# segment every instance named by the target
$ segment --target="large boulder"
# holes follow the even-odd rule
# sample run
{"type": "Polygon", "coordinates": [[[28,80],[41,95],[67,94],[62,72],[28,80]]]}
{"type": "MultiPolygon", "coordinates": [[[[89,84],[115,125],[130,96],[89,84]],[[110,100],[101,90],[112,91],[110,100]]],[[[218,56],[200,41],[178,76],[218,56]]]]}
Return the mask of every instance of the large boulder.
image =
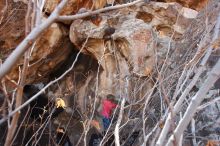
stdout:
{"type": "MultiPolygon", "coordinates": [[[[45,79],[44,77],[48,75],[64,61],[70,54],[73,47],[69,40],[68,35],[68,30],[61,24],[57,23],[53,23],[48,29],[44,31],[42,35],[38,38],[32,47],[30,47],[31,51],[28,68],[27,75],[26,83],[35,83],[43,81],[45,79]]],[[[0,48],[1,60],[4,61],[8,56],[17,46],[25,37],[25,18],[27,7],[25,3],[21,2],[8,1],[8,5],[6,11],[1,15],[0,36],[0,48]]],[[[17,82],[19,78],[19,74],[24,62],[23,58],[20,58],[16,65],[13,68],[7,75],[6,86],[14,88],[15,87],[13,82],[17,82]]],[[[4,3],[0,2],[0,7],[3,7],[4,3]]]]}
{"type": "Polygon", "coordinates": [[[198,11],[183,7],[177,3],[163,3],[154,2],[147,4],[143,4],[106,13],[95,16],[100,22],[96,24],[92,21],[88,19],[81,19],[73,21],[73,22],[70,28],[70,38],[74,45],[78,46],[79,50],[85,44],[81,42],[87,41],[82,51],[84,53],[93,56],[100,64],[103,70],[100,75],[100,79],[99,90],[101,94],[113,93],[119,96],[121,92],[125,93],[130,91],[125,91],[125,87],[129,88],[132,84],[131,81],[126,81],[130,76],[147,77],[152,74],[155,66],[155,59],[162,62],[166,53],[166,45],[170,41],[175,41],[179,39],[185,31],[190,23],[197,15],[198,11]],[[159,42],[167,42],[165,43],[161,43],[162,46],[156,47],[159,42]],[[157,41],[162,40],[164,41],[157,41]]]}

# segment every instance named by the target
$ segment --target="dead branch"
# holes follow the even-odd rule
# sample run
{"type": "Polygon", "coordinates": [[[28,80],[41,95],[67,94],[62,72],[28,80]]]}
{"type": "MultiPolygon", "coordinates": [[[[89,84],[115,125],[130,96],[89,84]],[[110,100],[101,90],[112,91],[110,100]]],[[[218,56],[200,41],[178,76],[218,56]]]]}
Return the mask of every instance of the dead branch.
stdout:
{"type": "Polygon", "coordinates": [[[174,136],[176,142],[179,142],[180,138],[180,137],[183,133],[183,132],[186,128],[189,123],[193,117],[195,112],[196,112],[197,108],[203,100],[207,93],[217,80],[219,79],[220,75],[220,60],[219,60],[209,74],[207,78],[203,84],[202,86],[197,93],[192,99],[189,106],[188,107],[185,114],[184,114],[183,118],[179,123],[177,127],[174,132],[174,133],[169,139],[167,146],[172,146],[173,144],[174,136]]]}
{"type": "Polygon", "coordinates": [[[123,8],[131,6],[139,3],[144,2],[144,0],[137,0],[126,4],[124,4],[113,6],[107,7],[93,11],[89,11],[84,13],[73,15],[64,16],[60,16],[56,19],[59,21],[70,21],[83,18],[93,15],[94,15],[105,12],[109,11],[123,8]]]}
{"type": "Polygon", "coordinates": [[[79,56],[82,51],[83,48],[77,53],[76,58],[72,64],[72,66],[61,75],[61,76],[54,80],[50,82],[43,88],[37,93],[25,102],[20,106],[13,111],[8,114],[7,117],[2,118],[0,121],[0,125],[5,122],[8,118],[14,115],[14,114],[22,109],[28,105],[34,100],[41,94],[49,87],[55,83],[56,83],[64,77],[72,70],[75,65],[76,61],[78,60],[79,56]]]}
{"type": "MultiPolygon", "coordinates": [[[[84,135],[84,145],[86,145],[86,139],[89,129],[91,125],[91,122],[94,116],[96,109],[96,105],[98,98],[99,92],[98,94],[99,85],[99,81],[98,83],[100,70],[102,59],[103,61],[104,55],[103,53],[103,56],[101,58],[98,62],[98,68],[96,76],[96,80],[95,93],[94,102],[92,111],[91,116],[89,120],[87,125],[86,126],[84,132],[85,130],[84,135]]],[[[85,43],[83,44],[85,45],[87,42],[89,38],[89,36],[88,36],[85,43]]],[[[103,48],[104,50],[105,53],[105,49],[106,49],[105,47],[103,48]]],[[[84,49],[85,46],[83,46],[84,49]]],[[[110,125],[109,128],[111,125],[110,123],[110,125]]]]}
{"type": "Polygon", "coordinates": [[[195,122],[194,118],[192,118],[191,123],[191,131],[193,135],[193,141],[192,139],[193,143],[193,146],[197,146],[198,145],[196,139],[196,133],[195,122]]]}
{"type": "MultiPolygon", "coordinates": [[[[213,46],[211,42],[211,44],[209,48],[208,48],[204,57],[197,72],[190,83],[184,91],[177,102],[174,107],[174,115],[178,113],[181,109],[182,106],[181,106],[184,100],[188,94],[189,92],[196,83],[199,77],[202,73],[204,69],[206,63],[208,59],[211,54],[213,46]]],[[[163,129],[161,133],[159,138],[158,139],[157,144],[158,146],[162,146],[168,132],[169,132],[171,119],[171,115],[169,114],[167,118],[163,129]]],[[[217,22],[214,33],[213,37],[212,42],[216,42],[215,41],[218,37],[218,32],[220,25],[220,17],[219,15],[217,22]]]]}
{"type": "Polygon", "coordinates": [[[114,133],[115,139],[115,144],[116,146],[120,146],[119,130],[119,127],[121,123],[124,111],[125,99],[125,97],[124,99],[123,97],[120,107],[121,105],[120,110],[119,116],[115,127],[114,133]]]}
{"type": "Polygon", "coordinates": [[[38,26],[35,27],[30,33],[16,48],[9,56],[2,65],[1,67],[0,65],[0,79],[4,77],[11,69],[16,63],[18,59],[19,59],[28,48],[29,46],[33,44],[34,40],[36,40],[39,35],[55,21],[59,15],[60,12],[67,2],[69,0],[63,0],[55,9],[52,13],[48,18],[48,19],[38,26]]]}
{"type": "MultiPolygon", "coordinates": [[[[23,92],[23,87],[25,83],[28,67],[29,57],[29,53],[30,49],[27,49],[29,50],[25,52],[25,56],[24,60],[23,67],[21,75],[21,78],[17,89],[16,102],[15,108],[19,107],[20,106],[22,102],[23,92]]],[[[10,128],[9,126],[8,128],[7,137],[6,136],[5,146],[11,145],[13,143],[11,143],[13,139],[15,132],[17,128],[18,118],[19,120],[20,114],[18,111],[13,117],[10,128]]],[[[29,0],[28,7],[28,8],[25,20],[26,24],[25,29],[26,36],[30,31],[31,27],[29,21],[30,23],[31,7],[32,2],[30,1],[29,0]]]]}
{"type": "Polygon", "coordinates": [[[212,100],[209,102],[202,105],[197,108],[197,111],[199,111],[207,107],[207,106],[211,106],[210,105],[220,101],[220,97],[217,97],[213,100],[212,100]]]}
{"type": "MultiPolygon", "coordinates": [[[[197,93],[192,99],[189,106],[188,107],[184,116],[180,122],[179,123],[173,134],[169,139],[167,146],[172,146],[173,144],[173,140],[174,140],[177,142],[179,142],[180,138],[190,121],[193,117],[195,112],[196,112],[197,108],[203,100],[207,93],[214,84],[218,79],[220,75],[220,59],[213,68],[209,74],[207,78],[197,93]],[[175,136],[175,139],[174,138],[175,136]]],[[[212,41],[213,42],[217,39],[219,34],[220,20],[220,14],[219,14],[214,31],[214,33],[212,41]]],[[[207,52],[207,54],[211,54],[212,47],[211,45],[207,52]]],[[[208,59],[208,55],[206,56],[205,56],[203,61],[202,62],[202,63],[206,62],[204,60],[208,59]]]]}

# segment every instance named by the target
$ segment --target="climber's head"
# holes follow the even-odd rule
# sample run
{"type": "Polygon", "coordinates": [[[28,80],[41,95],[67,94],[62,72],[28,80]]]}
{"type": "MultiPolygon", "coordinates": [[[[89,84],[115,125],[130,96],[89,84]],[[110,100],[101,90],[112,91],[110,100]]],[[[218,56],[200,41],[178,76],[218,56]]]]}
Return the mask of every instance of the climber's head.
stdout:
{"type": "Polygon", "coordinates": [[[115,96],[111,94],[108,94],[107,97],[107,99],[115,103],[117,103],[117,101],[115,96]]]}
{"type": "Polygon", "coordinates": [[[108,100],[114,100],[115,98],[115,96],[111,94],[108,94],[107,97],[108,100]]]}

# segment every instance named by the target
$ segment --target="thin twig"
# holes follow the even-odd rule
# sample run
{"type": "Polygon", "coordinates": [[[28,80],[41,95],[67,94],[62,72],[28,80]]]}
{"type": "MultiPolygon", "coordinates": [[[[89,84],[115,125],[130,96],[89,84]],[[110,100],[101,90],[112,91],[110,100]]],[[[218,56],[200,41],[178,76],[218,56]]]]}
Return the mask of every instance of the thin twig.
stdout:
{"type": "Polygon", "coordinates": [[[125,98],[123,98],[120,107],[121,105],[120,110],[119,116],[115,127],[114,133],[115,139],[115,144],[116,146],[120,146],[119,130],[119,128],[123,117],[124,109],[125,102],[125,98]]]}
{"type": "Polygon", "coordinates": [[[159,125],[159,121],[150,132],[144,137],[144,141],[142,145],[140,146],[145,146],[147,142],[150,137],[157,129],[159,125]]]}
{"type": "Polygon", "coordinates": [[[197,108],[197,111],[199,111],[207,107],[208,106],[217,102],[220,101],[220,97],[217,97],[211,101],[206,103],[202,105],[197,108]]]}
{"type": "Polygon", "coordinates": [[[188,107],[185,114],[184,114],[183,118],[179,123],[177,127],[174,132],[174,133],[169,139],[167,146],[173,146],[173,141],[175,136],[175,141],[179,141],[181,136],[183,132],[186,128],[192,118],[193,118],[194,114],[195,113],[197,108],[203,100],[207,93],[217,80],[219,79],[220,75],[220,59],[214,67],[209,74],[209,75],[205,81],[202,86],[197,93],[192,99],[189,106],[188,107]]]}
{"type": "Polygon", "coordinates": [[[49,87],[55,83],[56,83],[60,80],[72,70],[75,65],[75,64],[78,59],[81,52],[83,48],[77,53],[76,58],[72,64],[72,66],[61,75],[61,76],[54,80],[50,82],[43,88],[37,93],[25,102],[20,106],[13,111],[9,113],[7,117],[2,118],[0,121],[0,125],[5,122],[8,118],[14,115],[14,114],[22,109],[28,105],[40,95],[49,87]]]}
{"type": "MultiPolygon", "coordinates": [[[[21,80],[20,78],[19,84],[17,89],[16,102],[15,108],[16,108],[20,106],[22,102],[23,92],[23,87],[25,83],[28,68],[29,56],[29,51],[27,51],[26,53],[25,51],[25,56],[24,60],[23,67],[21,75],[21,80]]],[[[11,143],[13,139],[15,132],[17,128],[17,124],[20,116],[20,113],[18,112],[13,116],[12,120],[11,125],[8,129],[6,140],[4,145],[7,146],[12,145],[12,143],[11,143]]],[[[29,1],[28,8],[25,20],[26,24],[25,28],[26,36],[29,32],[31,27],[29,23],[30,22],[29,20],[31,12],[31,1],[29,1]]]]}
{"type": "Polygon", "coordinates": [[[197,146],[196,138],[195,127],[195,122],[194,118],[192,118],[191,123],[191,130],[193,137],[192,142],[193,140],[193,146],[197,146]]]}
{"type": "Polygon", "coordinates": [[[83,18],[93,15],[99,14],[105,12],[109,11],[123,8],[131,6],[137,4],[141,2],[144,2],[144,0],[137,0],[126,4],[124,4],[113,6],[107,7],[93,11],[89,11],[84,13],[72,15],[64,16],[60,16],[56,19],[59,21],[68,21],[68,20],[70,21],[83,18]]]}
{"type": "MultiPolygon", "coordinates": [[[[209,47],[206,52],[206,53],[203,59],[200,64],[199,71],[196,73],[191,82],[187,87],[179,99],[174,107],[174,114],[178,114],[176,113],[179,112],[182,106],[182,104],[185,98],[188,94],[189,92],[196,83],[199,77],[202,73],[204,69],[206,63],[208,59],[211,54],[213,46],[213,41],[214,43],[216,39],[217,41],[218,36],[218,32],[220,25],[220,15],[219,15],[215,29],[211,45],[209,47]]],[[[169,132],[171,119],[171,115],[169,114],[167,118],[163,129],[157,142],[157,146],[162,146],[164,142],[168,132],[169,132]]],[[[196,55],[197,57],[197,54],[196,55]]]]}

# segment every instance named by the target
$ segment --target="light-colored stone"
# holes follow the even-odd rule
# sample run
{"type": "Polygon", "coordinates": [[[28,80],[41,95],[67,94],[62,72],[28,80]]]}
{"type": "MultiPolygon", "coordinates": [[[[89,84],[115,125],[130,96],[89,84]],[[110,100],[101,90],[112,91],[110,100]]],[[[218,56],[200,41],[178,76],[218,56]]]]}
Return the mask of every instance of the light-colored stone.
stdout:
{"type": "Polygon", "coordinates": [[[204,8],[210,0],[162,0],[165,2],[177,2],[182,5],[182,6],[192,8],[190,9],[200,10],[204,8]]]}
{"type": "MultiPolygon", "coordinates": [[[[69,55],[73,46],[70,42],[68,38],[68,30],[61,24],[53,23],[48,29],[44,31],[42,35],[38,38],[31,49],[32,51],[29,61],[29,67],[27,72],[27,76],[26,83],[31,83],[35,82],[38,83],[46,79],[43,78],[48,75],[64,61],[69,55]]],[[[25,36],[25,25],[26,5],[22,2],[16,2],[9,0],[7,9],[8,9],[4,15],[2,23],[0,27],[0,47],[1,59],[4,61],[8,55],[12,52],[23,39],[25,36]]],[[[23,58],[21,58],[7,76],[12,81],[6,80],[6,86],[10,88],[15,88],[11,81],[17,82],[19,78],[19,68],[22,69],[23,63],[23,58]]]]}
{"type": "MultiPolygon", "coordinates": [[[[100,94],[105,95],[108,93],[113,93],[117,95],[122,94],[119,92],[125,93],[124,89],[126,85],[125,77],[134,75],[140,77],[147,77],[154,71],[156,55],[154,50],[156,44],[154,43],[158,39],[162,39],[166,45],[170,40],[174,40],[179,39],[186,30],[191,21],[197,16],[197,11],[182,7],[179,3],[158,3],[152,2],[152,3],[134,6],[130,8],[126,8],[106,13],[107,14],[100,14],[101,21],[99,25],[96,25],[89,20],[74,20],[70,28],[70,40],[80,49],[83,41],[87,40],[83,53],[93,56],[100,64],[103,69],[100,75],[99,88],[100,94]],[[115,30],[106,38],[106,33],[110,28],[115,30]],[[193,16],[188,14],[193,11],[193,16]]],[[[162,47],[157,48],[159,52],[156,54],[161,54],[158,61],[163,60],[167,50],[164,48],[168,47],[162,43],[162,47]]]]}

